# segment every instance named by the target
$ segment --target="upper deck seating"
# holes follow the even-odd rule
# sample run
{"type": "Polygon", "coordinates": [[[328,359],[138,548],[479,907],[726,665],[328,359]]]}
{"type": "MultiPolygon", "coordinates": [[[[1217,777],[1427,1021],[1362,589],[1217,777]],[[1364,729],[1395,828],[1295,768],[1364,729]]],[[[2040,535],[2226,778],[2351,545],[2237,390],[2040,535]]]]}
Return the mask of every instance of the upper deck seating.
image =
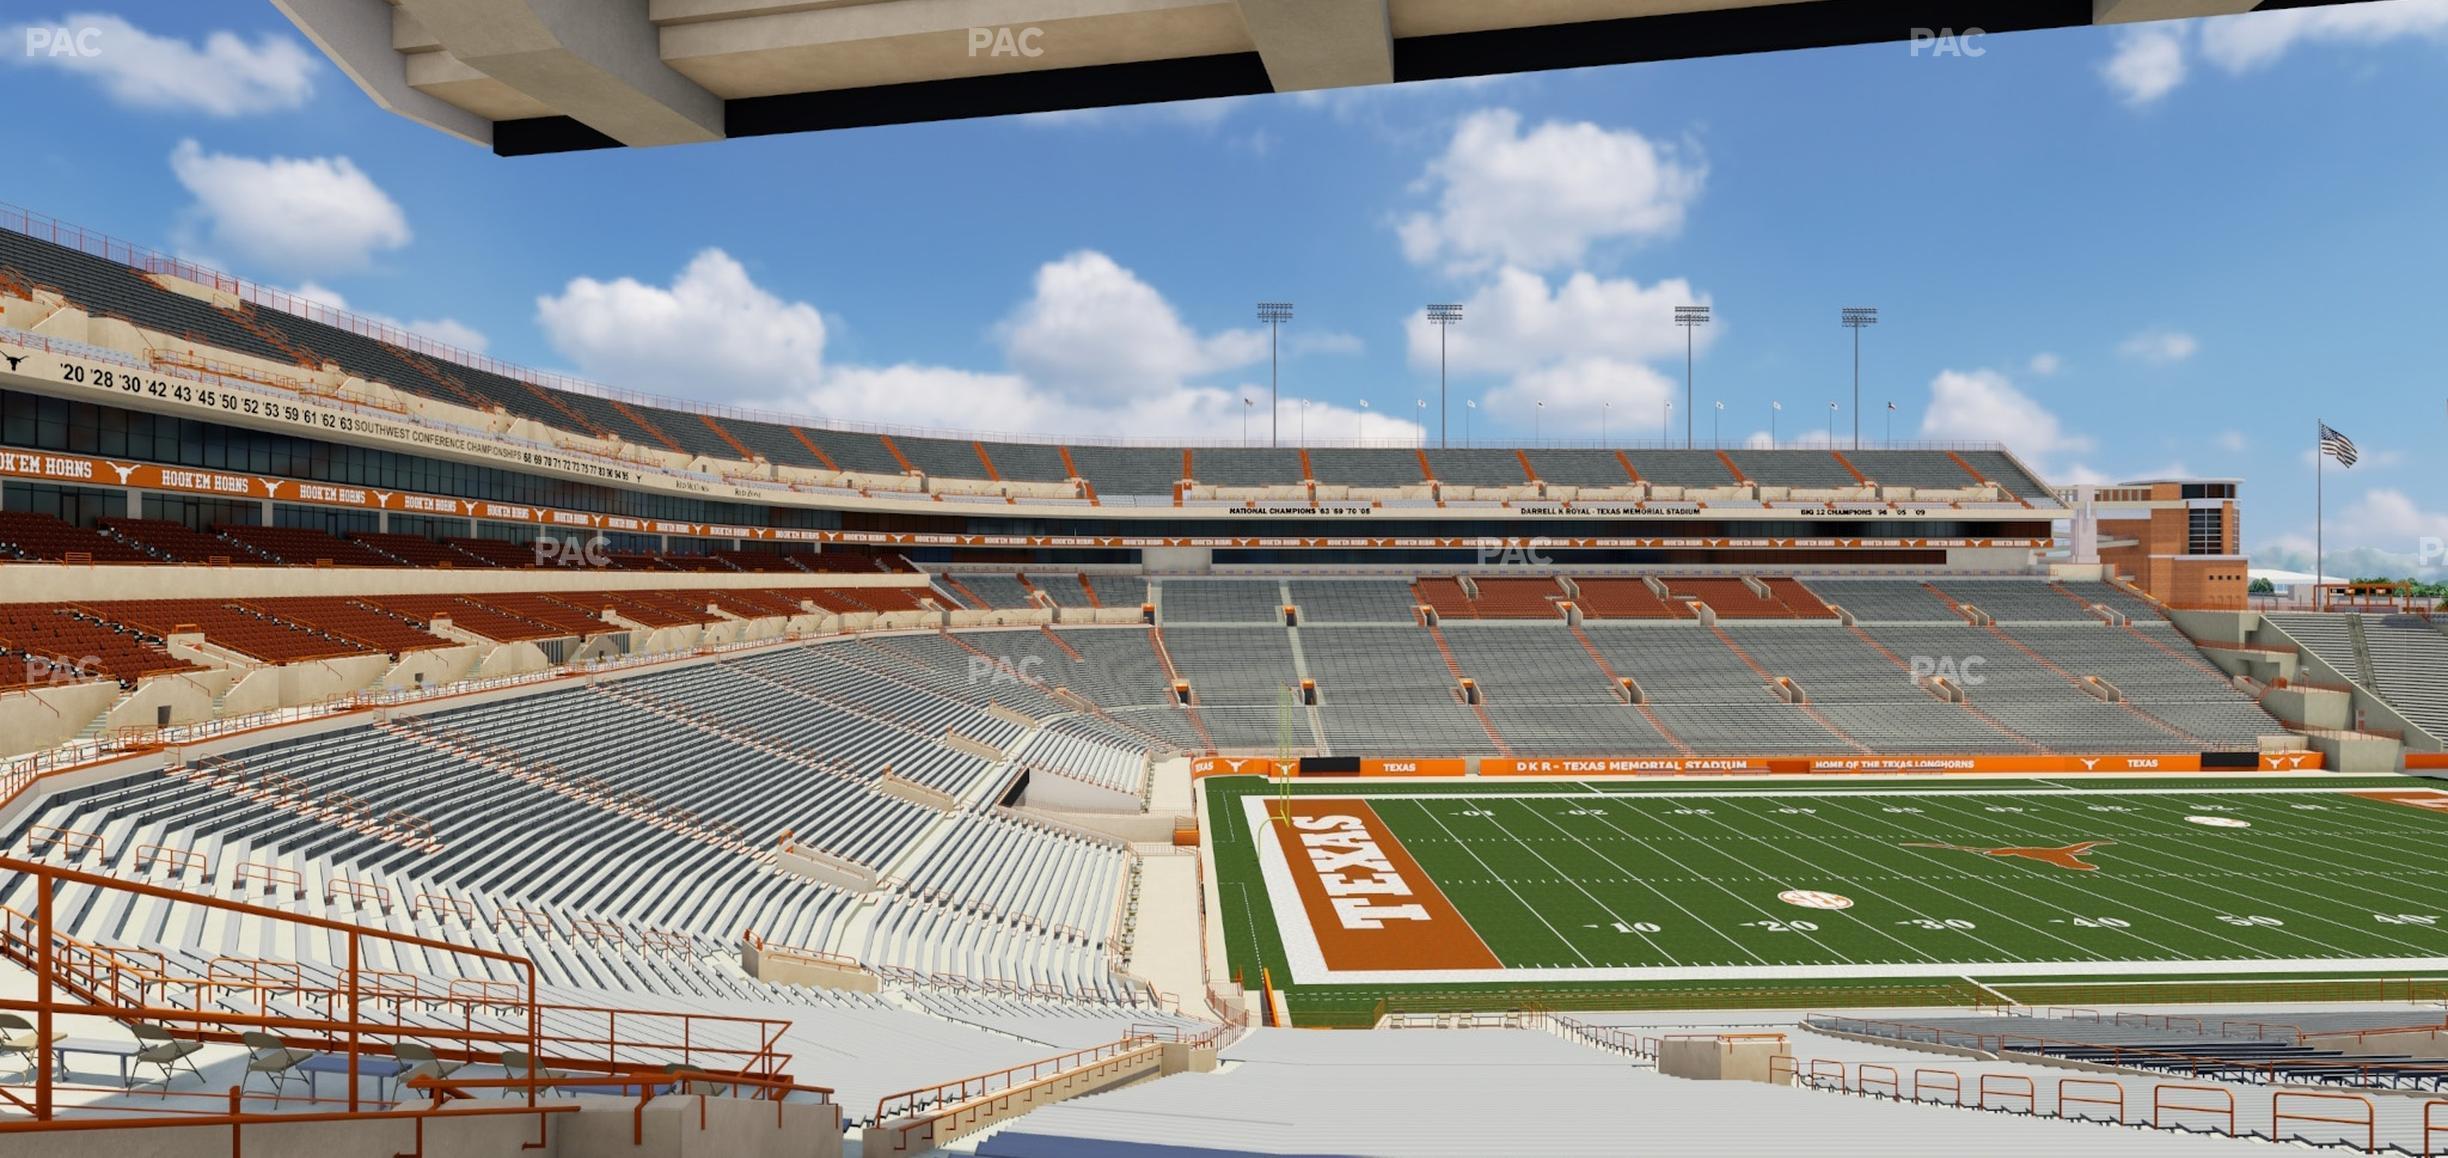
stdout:
{"type": "Polygon", "coordinates": [[[14,557],[30,560],[53,561],[63,560],[73,554],[86,556],[96,563],[148,563],[158,561],[155,557],[119,541],[67,523],[51,516],[27,512],[0,512],[0,559],[14,557]]]}
{"type": "Polygon", "coordinates": [[[201,565],[218,558],[236,564],[258,564],[272,562],[243,545],[215,535],[195,530],[181,523],[165,520],[109,517],[98,520],[97,526],[105,533],[164,561],[201,565]]]}
{"type": "Polygon", "coordinates": [[[216,533],[246,546],[266,558],[292,565],[315,565],[327,560],[332,564],[346,566],[397,567],[398,561],[361,544],[336,538],[318,531],[297,528],[222,524],[214,527],[216,533]]]}
{"type": "MultiPolygon", "coordinates": [[[[87,670],[131,685],[150,675],[198,670],[199,666],[170,655],[156,634],[151,636],[77,613],[73,609],[47,604],[0,604],[0,645],[25,660],[64,670],[87,670]]],[[[23,671],[28,664],[20,662],[12,665],[23,671]]]]}
{"type": "Polygon", "coordinates": [[[200,630],[209,643],[270,663],[290,663],[369,653],[372,646],[296,624],[269,618],[237,602],[206,599],[110,600],[81,605],[79,610],[103,621],[129,627],[151,636],[166,637],[184,626],[200,630]]]}

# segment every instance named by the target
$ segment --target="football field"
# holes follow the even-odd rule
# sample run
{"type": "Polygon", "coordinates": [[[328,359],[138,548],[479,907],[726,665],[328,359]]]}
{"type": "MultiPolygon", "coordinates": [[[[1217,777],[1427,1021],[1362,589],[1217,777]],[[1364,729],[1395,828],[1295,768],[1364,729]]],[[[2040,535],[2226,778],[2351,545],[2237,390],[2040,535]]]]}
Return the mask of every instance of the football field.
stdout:
{"type": "Polygon", "coordinates": [[[1915,984],[1979,998],[2042,981],[2058,989],[2175,976],[2213,985],[2276,977],[2448,977],[2448,796],[2415,779],[2263,777],[1823,782],[1300,783],[1289,795],[1255,781],[1209,786],[1228,949],[1237,968],[1264,965],[1272,982],[1297,996],[1497,988],[1511,994],[1631,986],[1728,988],[1819,995],[1849,986],[1915,984]]]}

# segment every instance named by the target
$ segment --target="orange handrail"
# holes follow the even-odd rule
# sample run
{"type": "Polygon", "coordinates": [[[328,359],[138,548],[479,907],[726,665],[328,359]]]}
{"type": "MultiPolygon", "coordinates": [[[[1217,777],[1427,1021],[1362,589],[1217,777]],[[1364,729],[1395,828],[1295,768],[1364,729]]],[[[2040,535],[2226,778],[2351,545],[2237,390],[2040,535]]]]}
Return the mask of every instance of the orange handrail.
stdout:
{"type": "Polygon", "coordinates": [[[2201,1113],[2224,1117],[2226,1121],[2225,1133],[2231,1136],[2235,1134],[2236,1105],[2233,1091],[2225,1087],[2175,1083],[2159,1083],[2153,1088],[2152,1126],[2167,1128],[2165,1117],[2169,1111],[2184,1113],[2201,1113]],[[2225,1099],[2223,1105],[2189,1105],[2169,1102],[2167,1096],[2171,1091],[2216,1094],[2225,1099]]]}
{"type": "Polygon", "coordinates": [[[139,845],[135,851],[134,869],[142,873],[158,863],[167,865],[172,876],[180,875],[190,868],[196,868],[204,879],[209,880],[212,871],[209,855],[199,852],[177,849],[158,844],[139,845]]]}
{"type": "Polygon", "coordinates": [[[2037,1113],[2036,1091],[2033,1079],[2027,1075],[1990,1073],[1980,1075],[1976,1089],[1976,1108],[1991,1109],[1990,1100],[1994,1095],[2003,1103],[2018,1099],[2025,1102],[2025,1113],[2037,1113]]]}
{"type": "Polygon", "coordinates": [[[2432,1158],[2437,1153],[2431,1143],[2435,1134],[2448,1131],[2448,1124],[2435,1124],[2434,1116],[2441,1107],[2448,1106],[2448,1099],[2434,1099],[2425,1103],[2423,1109],[2423,1135],[2422,1152],[2423,1158],[2432,1158]]]}
{"type": "Polygon", "coordinates": [[[1913,1073],[1914,1100],[1921,1100],[1925,1075],[1942,1076],[1949,1080],[1947,1086],[1943,1087],[1943,1092],[1950,1094],[1953,1104],[1958,1106],[1962,1105],[1961,1075],[1956,1071],[1925,1068],[1916,1068],[1913,1073]]]}
{"type": "Polygon", "coordinates": [[[270,892],[277,886],[285,884],[290,888],[293,898],[303,900],[305,892],[303,878],[297,871],[263,862],[247,861],[239,864],[234,872],[233,886],[243,889],[251,876],[265,885],[265,891],[270,892]]]}
{"type": "Polygon", "coordinates": [[[2274,1141],[2285,1141],[2280,1125],[2286,1121],[2309,1122],[2362,1127],[2367,1131],[2363,1150],[2367,1153],[2376,1152],[2376,1117],[2373,1104],[2368,1096],[2295,1090],[2273,1091],[2271,1134],[2274,1141]],[[2357,1118],[2302,1112],[2289,1112],[2286,1108],[2288,1098],[2303,1101],[2344,1102],[2361,1106],[2362,1116],[2357,1118]]]}
{"type": "Polygon", "coordinates": [[[968,1100],[1048,1075],[1090,1064],[1153,1043],[1155,1039],[1126,1036],[1115,1041],[993,1071],[885,1095],[879,1099],[874,1120],[880,1122],[898,1114],[916,1114],[930,1107],[968,1100]]]}
{"type": "Polygon", "coordinates": [[[2125,1086],[2119,1082],[2105,1080],[2067,1077],[2059,1079],[2057,1099],[2059,1116],[2067,1116],[2065,1109],[2068,1104],[2114,1106],[2114,1122],[2123,1123],[2125,1116],[2125,1086]],[[2072,1087],[2104,1087],[2115,1092],[2113,1099],[2078,1093],[2072,1087]]]}
{"type": "Polygon", "coordinates": [[[392,906],[392,892],[388,887],[368,882],[358,882],[343,878],[333,878],[327,882],[325,897],[326,904],[338,897],[347,897],[361,905],[367,901],[372,901],[386,913],[392,906]]]}
{"type": "Polygon", "coordinates": [[[420,892],[412,898],[409,908],[409,916],[413,919],[423,913],[438,913],[451,917],[456,917],[464,924],[472,925],[478,918],[478,911],[473,902],[451,897],[446,894],[420,892]]]}
{"type": "MultiPolygon", "coordinates": [[[[896,1129],[895,1151],[907,1151],[911,1134],[927,1130],[931,1141],[939,1143],[944,1139],[934,1131],[948,1120],[958,1125],[997,1107],[1007,1106],[1018,1093],[1078,1074],[1083,1070],[1108,1072],[1162,1044],[1153,1040],[1133,1041],[1127,1038],[1091,1050],[1075,1051],[1073,1055],[1090,1055],[1080,1062],[992,1090],[982,1089],[978,1094],[947,1103],[932,1113],[922,1113],[914,1107],[909,1112],[919,1116],[896,1129]]],[[[1012,1067],[1004,1074],[1030,1067],[1012,1067]]],[[[876,1123],[885,1121],[880,1111],[876,1123]]]]}
{"type": "MultiPolygon", "coordinates": [[[[521,971],[526,979],[526,1018],[523,1032],[420,1028],[410,1035],[524,1043],[532,1054],[540,1037],[540,1010],[535,998],[533,962],[507,954],[257,906],[18,858],[0,857],[0,873],[28,877],[34,886],[35,905],[30,939],[12,924],[0,945],[35,974],[34,997],[0,999],[0,1008],[33,1012],[37,1041],[51,1041],[59,1015],[91,1015],[120,1021],[189,1026],[197,1038],[225,1040],[235,1036],[227,1027],[243,1025],[313,1030],[343,1043],[351,1062],[349,1110],[359,1109],[355,1069],[362,1041],[367,1032],[396,1035],[409,1027],[366,1023],[359,1014],[363,994],[362,941],[367,938],[495,961],[521,971]],[[107,989],[87,985],[61,961],[83,944],[55,932],[53,908],[63,883],[139,895],[342,934],[347,948],[344,1001],[326,1020],[215,1011],[201,998],[194,1009],[150,1005],[140,980],[135,1002],[125,1001],[115,984],[107,989]]],[[[53,1066],[37,1065],[33,1117],[46,1124],[54,1119],[53,1066]]],[[[261,977],[262,967],[249,965],[254,977],[261,977]]]]}
{"type": "Polygon", "coordinates": [[[49,825],[33,825],[28,828],[25,840],[29,855],[46,855],[56,849],[73,858],[90,851],[107,860],[107,844],[104,837],[98,834],[49,825]],[[34,852],[36,846],[42,846],[43,853],[34,852]]]}

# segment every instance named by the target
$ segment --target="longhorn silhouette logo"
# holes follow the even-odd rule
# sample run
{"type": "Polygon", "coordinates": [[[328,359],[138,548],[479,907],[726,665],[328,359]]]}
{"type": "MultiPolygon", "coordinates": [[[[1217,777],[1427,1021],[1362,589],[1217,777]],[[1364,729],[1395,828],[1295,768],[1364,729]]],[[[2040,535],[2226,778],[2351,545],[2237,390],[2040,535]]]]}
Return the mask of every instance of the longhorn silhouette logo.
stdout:
{"type": "Polygon", "coordinates": [[[1985,848],[1933,842],[1909,842],[1904,847],[1944,849],[2001,858],[2021,858],[2036,861],[2072,871],[2088,872],[2097,870],[2098,866],[2080,859],[2096,847],[2116,843],[2112,841],[2096,840],[2056,847],[2015,847],[1985,848]]]}

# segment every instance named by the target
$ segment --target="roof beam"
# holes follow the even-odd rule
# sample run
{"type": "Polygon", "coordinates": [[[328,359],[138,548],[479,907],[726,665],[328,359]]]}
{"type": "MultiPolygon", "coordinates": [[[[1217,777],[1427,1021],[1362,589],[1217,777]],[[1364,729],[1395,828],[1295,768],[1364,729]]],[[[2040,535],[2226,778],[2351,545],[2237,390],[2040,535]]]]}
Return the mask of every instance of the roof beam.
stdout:
{"type": "Polygon", "coordinates": [[[1284,92],[1387,83],[1394,79],[1392,37],[1386,0],[1237,0],[1238,8],[1276,92],[1284,92]]]}
{"type": "Polygon", "coordinates": [[[458,61],[622,144],[640,146],[713,141],[725,136],[722,100],[669,67],[661,58],[659,30],[647,20],[643,0],[610,4],[597,0],[399,0],[400,5],[458,61]]]}
{"type": "Polygon", "coordinates": [[[2093,0],[2093,19],[2095,24],[2111,24],[2232,14],[2252,11],[2260,0],[2093,0]]]}
{"type": "Polygon", "coordinates": [[[395,50],[393,40],[394,13],[383,0],[271,0],[276,8],[380,108],[419,122],[472,143],[489,146],[494,142],[492,121],[414,88],[407,77],[407,59],[395,50]]]}

